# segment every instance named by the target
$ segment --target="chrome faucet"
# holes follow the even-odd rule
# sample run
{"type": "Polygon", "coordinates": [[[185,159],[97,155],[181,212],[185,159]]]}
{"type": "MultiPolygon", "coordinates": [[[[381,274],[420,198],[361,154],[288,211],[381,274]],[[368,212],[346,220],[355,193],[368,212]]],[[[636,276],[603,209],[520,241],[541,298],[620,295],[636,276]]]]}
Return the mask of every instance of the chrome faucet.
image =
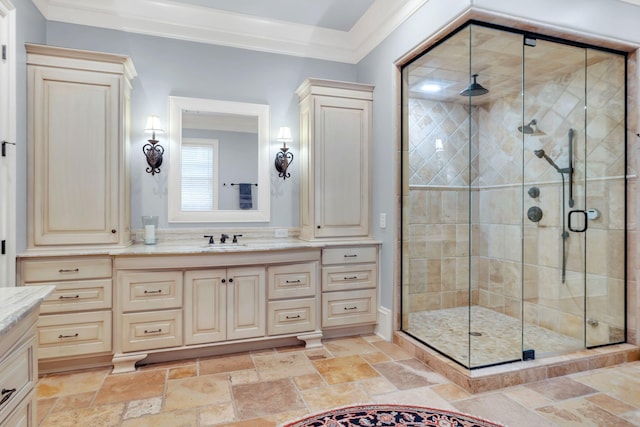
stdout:
{"type": "Polygon", "coordinates": [[[202,237],[206,238],[209,238],[209,242],[207,242],[211,245],[213,245],[214,244],[214,240],[213,235],[205,235],[202,237]]]}
{"type": "Polygon", "coordinates": [[[232,243],[238,243],[238,239],[236,238],[241,237],[244,235],[240,234],[234,234],[233,237],[232,243]]]}
{"type": "Polygon", "coordinates": [[[221,234],[220,241],[220,243],[225,243],[226,241],[229,237],[227,234],[221,234]]]}

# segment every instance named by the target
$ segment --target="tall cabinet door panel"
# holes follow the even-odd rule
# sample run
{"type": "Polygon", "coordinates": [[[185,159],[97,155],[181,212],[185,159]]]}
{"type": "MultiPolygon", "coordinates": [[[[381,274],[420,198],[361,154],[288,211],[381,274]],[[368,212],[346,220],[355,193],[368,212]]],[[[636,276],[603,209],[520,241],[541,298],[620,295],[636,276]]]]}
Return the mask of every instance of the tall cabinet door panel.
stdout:
{"type": "Polygon", "coordinates": [[[265,312],[266,300],[266,273],[264,267],[244,267],[228,269],[227,276],[228,304],[232,309],[227,310],[228,334],[228,339],[236,339],[257,337],[266,335],[266,316],[265,312]]]}
{"type": "Polygon", "coordinates": [[[126,56],[32,44],[26,44],[27,56],[28,136],[28,248],[93,247],[123,247],[131,242],[130,224],[129,127],[131,81],[136,75],[131,59],[126,56]]]}
{"type": "Polygon", "coordinates": [[[369,196],[368,176],[369,148],[369,103],[361,100],[325,97],[316,97],[316,140],[323,144],[316,144],[317,187],[316,192],[316,237],[351,236],[366,236],[369,232],[368,216],[369,196]]]}
{"type": "Polygon", "coordinates": [[[371,140],[373,85],[315,79],[307,79],[296,91],[300,100],[300,150],[298,158],[300,165],[300,238],[306,240],[334,238],[371,238],[370,220],[371,140]]]}
{"type": "Polygon", "coordinates": [[[121,81],[117,76],[74,70],[39,68],[35,70],[34,91],[37,106],[34,110],[35,132],[34,148],[40,154],[35,158],[34,171],[34,192],[40,196],[35,198],[35,212],[41,213],[36,220],[34,233],[35,243],[39,245],[72,243],[77,244],[114,243],[118,241],[118,227],[117,178],[114,183],[114,174],[118,173],[117,151],[109,150],[118,128],[118,101],[121,81]]]}

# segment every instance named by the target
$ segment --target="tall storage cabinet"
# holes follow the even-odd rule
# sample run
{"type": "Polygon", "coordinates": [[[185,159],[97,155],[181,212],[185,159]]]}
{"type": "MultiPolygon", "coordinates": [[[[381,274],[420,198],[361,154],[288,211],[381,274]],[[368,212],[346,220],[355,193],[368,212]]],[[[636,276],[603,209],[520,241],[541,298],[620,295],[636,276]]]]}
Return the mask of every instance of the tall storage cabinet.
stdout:
{"type": "Polygon", "coordinates": [[[27,44],[28,98],[28,249],[49,249],[59,247],[114,247],[130,244],[130,181],[128,163],[130,102],[131,80],[137,75],[130,58],[126,56],[31,44],[27,44]]]}
{"type": "Polygon", "coordinates": [[[300,101],[300,179],[301,183],[300,206],[300,238],[307,240],[330,238],[371,238],[370,219],[370,147],[373,86],[362,84],[313,79],[307,79],[296,91],[300,101]]]}

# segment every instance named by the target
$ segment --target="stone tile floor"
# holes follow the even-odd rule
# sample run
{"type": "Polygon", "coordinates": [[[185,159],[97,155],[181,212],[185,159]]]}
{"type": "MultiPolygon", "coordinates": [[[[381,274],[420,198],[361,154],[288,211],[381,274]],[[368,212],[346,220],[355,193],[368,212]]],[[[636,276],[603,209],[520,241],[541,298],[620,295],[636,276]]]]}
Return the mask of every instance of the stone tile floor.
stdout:
{"type": "Polygon", "coordinates": [[[640,361],[478,394],[471,394],[431,370],[396,345],[373,336],[325,340],[322,348],[307,350],[301,346],[143,366],[133,373],[113,375],[105,368],[41,376],[37,386],[39,425],[45,427],[117,426],[190,427],[220,426],[255,427],[278,426],[288,421],[335,407],[368,402],[417,404],[462,412],[497,421],[511,427],[578,426],[640,426],[640,361]]]}

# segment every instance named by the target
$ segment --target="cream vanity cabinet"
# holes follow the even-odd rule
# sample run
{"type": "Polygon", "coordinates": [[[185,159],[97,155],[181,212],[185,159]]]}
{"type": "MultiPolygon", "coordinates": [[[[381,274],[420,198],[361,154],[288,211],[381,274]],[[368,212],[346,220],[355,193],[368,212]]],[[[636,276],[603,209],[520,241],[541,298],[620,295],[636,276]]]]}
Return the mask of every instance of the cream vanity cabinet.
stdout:
{"type": "Polygon", "coordinates": [[[300,237],[305,240],[321,238],[370,238],[370,189],[371,125],[373,86],[362,84],[312,79],[307,79],[297,90],[300,109],[300,208],[301,222],[300,237]]]}
{"type": "Polygon", "coordinates": [[[185,344],[198,344],[230,340],[259,337],[264,336],[266,329],[265,306],[266,284],[265,280],[266,274],[264,267],[241,267],[237,268],[187,271],[185,275],[185,344]]]}
{"type": "Polygon", "coordinates": [[[28,249],[50,249],[56,247],[114,247],[127,245],[131,241],[129,201],[130,197],[128,159],[129,146],[130,82],[137,74],[129,57],[118,55],[31,44],[27,44],[28,132],[28,249]]]}
{"type": "Polygon", "coordinates": [[[155,361],[209,354],[273,347],[273,339],[306,340],[308,345],[318,343],[321,336],[318,318],[320,248],[296,248],[291,250],[222,252],[205,254],[193,254],[118,256],[114,258],[116,301],[114,327],[118,333],[113,356],[114,372],[131,372],[139,360],[155,361]]]}
{"type": "Polygon", "coordinates": [[[23,286],[38,285],[52,285],[56,288],[46,299],[41,306],[37,329],[38,357],[41,369],[45,371],[57,370],[73,360],[76,368],[86,367],[103,364],[110,359],[112,351],[112,260],[110,256],[40,256],[19,258],[18,263],[18,283],[23,286]]]}
{"type": "Polygon", "coordinates": [[[373,245],[325,248],[322,252],[322,328],[331,328],[363,324],[376,322],[377,314],[377,297],[378,245],[373,245]]]}
{"type": "Polygon", "coordinates": [[[314,331],[318,328],[317,318],[318,318],[317,300],[319,276],[319,261],[287,264],[268,266],[268,297],[267,312],[268,334],[273,335],[314,331]]]}
{"type": "Polygon", "coordinates": [[[38,307],[43,298],[51,291],[50,287],[27,288],[0,288],[0,426],[15,427],[34,427],[38,424],[35,406],[37,398],[35,388],[38,377],[36,354],[36,323],[38,319],[38,307]]]}

